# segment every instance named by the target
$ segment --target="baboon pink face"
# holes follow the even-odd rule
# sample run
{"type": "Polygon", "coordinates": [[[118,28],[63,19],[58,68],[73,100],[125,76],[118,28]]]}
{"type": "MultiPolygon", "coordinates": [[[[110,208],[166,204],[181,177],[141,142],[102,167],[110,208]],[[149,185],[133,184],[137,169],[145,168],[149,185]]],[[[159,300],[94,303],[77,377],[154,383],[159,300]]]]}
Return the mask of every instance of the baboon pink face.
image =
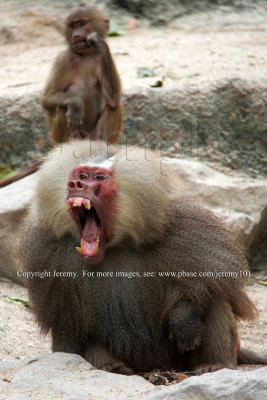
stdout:
{"type": "Polygon", "coordinates": [[[66,204],[66,209],[71,215],[77,226],[81,239],[81,247],[76,248],[79,253],[86,258],[89,263],[96,264],[103,260],[106,248],[108,244],[112,239],[114,235],[114,229],[116,217],[116,202],[117,186],[115,178],[115,171],[111,168],[106,168],[98,166],[88,166],[80,166],[72,170],[69,177],[68,186],[68,192],[66,204]]]}

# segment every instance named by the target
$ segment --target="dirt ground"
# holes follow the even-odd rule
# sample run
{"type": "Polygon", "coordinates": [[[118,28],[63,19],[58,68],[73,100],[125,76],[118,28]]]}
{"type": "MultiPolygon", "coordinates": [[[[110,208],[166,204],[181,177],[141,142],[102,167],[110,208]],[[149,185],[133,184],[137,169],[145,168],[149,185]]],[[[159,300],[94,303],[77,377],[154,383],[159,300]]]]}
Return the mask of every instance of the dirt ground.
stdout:
{"type": "MultiPolygon", "coordinates": [[[[213,11],[183,16],[167,26],[158,28],[152,27],[144,20],[135,20],[124,14],[113,15],[110,22],[119,24],[125,32],[125,36],[109,37],[108,41],[119,71],[124,89],[129,89],[135,86],[147,87],[159,80],[163,81],[163,87],[173,87],[188,83],[203,81],[215,81],[225,78],[238,78],[257,79],[265,76],[267,57],[267,12],[261,6],[251,10],[237,10],[222,6],[213,11]],[[152,68],[155,76],[144,78],[138,77],[137,68],[152,68]],[[131,28],[134,20],[135,29],[131,28]]],[[[12,0],[7,2],[0,0],[0,9],[2,20],[0,27],[0,58],[1,62],[0,79],[0,89],[2,94],[19,94],[43,87],[54,59],[65,46],[61,31],[64,18],[69,12],[57,3],[53,9],[50,2],[17,2],[12,0]]]]}

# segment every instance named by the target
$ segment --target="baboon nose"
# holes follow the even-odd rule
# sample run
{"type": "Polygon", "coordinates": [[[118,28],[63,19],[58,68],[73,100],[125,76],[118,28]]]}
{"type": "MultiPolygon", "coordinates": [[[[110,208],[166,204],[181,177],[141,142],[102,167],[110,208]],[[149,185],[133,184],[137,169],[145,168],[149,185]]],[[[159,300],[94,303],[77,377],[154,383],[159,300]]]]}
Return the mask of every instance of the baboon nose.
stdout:
{"type": "Polygon", "coordinates": [[[80,43],[78,42],[82,41],[82,37],[79,35],[74,35],[73,38],[73,42],[76,43],[80,43]]]}
{"type": "Polygon", "coordinates": [[[86,185],[80,180],[69,180],[68,182],[68,186],[69,190],[81,190],[85,189],[86,185]]]}

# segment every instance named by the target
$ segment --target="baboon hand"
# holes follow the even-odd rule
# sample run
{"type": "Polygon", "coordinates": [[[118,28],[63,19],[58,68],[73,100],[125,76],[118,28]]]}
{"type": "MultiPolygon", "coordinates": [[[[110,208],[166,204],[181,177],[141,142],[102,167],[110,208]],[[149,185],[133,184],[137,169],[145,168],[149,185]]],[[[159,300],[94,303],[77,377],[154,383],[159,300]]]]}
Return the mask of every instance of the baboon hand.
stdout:
{"type": "Polygon", "coordinates": [[[76,99],[72,99],[72,101],[68,103],[67,110],[67,114],[66,112],[67,118],[67,122],[68,128],[72,131],[79,131],[83,124],[84,113],[83,112],[83,105],[80,99],[78,98],[76,99]]]}
{"type": "Polygon", "coordinates": [[[93,33],[89,33],[86,38],[87,45],[90,47],[97,47],[100,41],[100,37],[97,32],[91,32],[93,33]]]}

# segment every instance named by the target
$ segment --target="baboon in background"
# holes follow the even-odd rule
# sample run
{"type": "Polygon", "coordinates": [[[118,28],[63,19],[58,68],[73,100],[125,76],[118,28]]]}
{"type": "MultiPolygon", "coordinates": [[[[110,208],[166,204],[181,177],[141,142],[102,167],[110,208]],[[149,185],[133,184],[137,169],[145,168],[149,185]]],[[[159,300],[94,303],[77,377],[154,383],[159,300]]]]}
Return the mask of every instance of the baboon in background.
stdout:
{"type": "MultiPolygon", "coordinates": [[[[50,129],[50,134],[56,144],[66,141],[70,138],[77,137],[92,139],[102,139],[114,144],[119,141],[122,131],[122,106],[120,102],[121,90],[120,79],[105,39],[109,29],[109,20],[97,9],[90,7],[81,7],[76,9],[67,17],[65,25],[65,34],[69,47],[66,51],[60,53],[54,64],[43,94],[42,103],[47,115],[47,122],[50,129]]],[[[0,181],[1,188],[20,179],[34,172],[39,168],[41,160],[24,169],[15,175],[0,181]]]]}
{"type": "Polygon", "coordinates": [[[55,143],[60,143],[74,137],[106,140],[111,143],[117,143],[120,139],[122,127],[122,106],[120,102],[121,90],[120,79],[107,44],[105,38],[109,30],[109,21],[102,12],[92,7],[78,7],[67,17],[65,25],[65,35],[68,45],[68,49],[58,55],[47,82],[42,99],[42,104],[47,114],[47,120],[51,136],[55,143]]]}
{"type": "Polygon", "coordinates": [[[96,367],[119,372],[146,372],[155,369],[195,370],[210,371],[223,367],[235,368],[237,362],[256,363],[267,363],[267,356],[239,348],[236,319],[253,319],[257,311],[244,290],[245,279],[241,274],[249,269],[242,248],[223,224],[214,214],[184,194],[183,185],[170,173],[161,174],[160,159],[152,152],[145,158],[142,150],[137,148],[124,149],[116,150],[101,142],[73,141],[54,149],[40,169],[38,183],[22,235],[20,252],[24,270],[30,272],[47,271],[52,276],[41,279],[37,276],[26,281],[35,315],[43,332],[52,332],[53,350],[80,354],[96,367]],[[229,271],[238,273],[238,278],[218,276],[229,271]],[[217,272],[217,279],[210,276],[203,278],[198,273],[217,272]],[[78,275],[74,279],[69,272],[74,272],[78,275]]]}

